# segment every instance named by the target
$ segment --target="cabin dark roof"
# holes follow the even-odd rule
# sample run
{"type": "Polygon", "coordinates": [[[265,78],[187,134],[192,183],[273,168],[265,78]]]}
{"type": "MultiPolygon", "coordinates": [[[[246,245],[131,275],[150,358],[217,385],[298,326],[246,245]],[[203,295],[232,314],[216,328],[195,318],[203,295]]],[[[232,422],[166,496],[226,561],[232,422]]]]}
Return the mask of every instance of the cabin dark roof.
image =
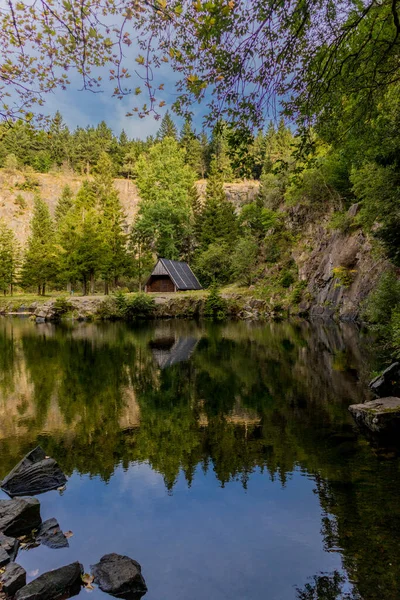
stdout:
{"type": "Polygon", "coordinates": [[[170,348],[161,348],[161,343],[159,348],[156,347],[157,343],[155,340],[152,350],[153,356],[161,369],[169,367],[175,364],[189,360],[198,343],[198,339],[191,337],[184,338],[182,337],[178,337],[170,348]]]}
{"type": "Polygon", "coordinates": [[[161,257],[153,270],[152,275],[161,274],[160,270],[157,268],[160,263],[171,278],[173,282],[178,290],[201,290],[202,287],[193,273],[189,265],[185,262],[170,260],[161,257]]]}

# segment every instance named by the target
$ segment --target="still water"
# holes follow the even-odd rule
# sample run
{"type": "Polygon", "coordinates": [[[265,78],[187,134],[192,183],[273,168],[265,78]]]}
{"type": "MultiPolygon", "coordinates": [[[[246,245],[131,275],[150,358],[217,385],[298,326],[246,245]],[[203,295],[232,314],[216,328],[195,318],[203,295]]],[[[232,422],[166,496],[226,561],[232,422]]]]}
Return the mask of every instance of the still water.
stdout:
{"type": "MultiPolygon", "coordinates": [[[[230,322],[220,325],[168,321],[136,326],[123,324],[37,325],[22,319],[1,319],[0,328],[0,479],[37,443],[57,460],[69,479],[66,490],[41,495],[42,519],[56,517],[64,531],[73,531],[69,549],[53,550],[42,547],[20,552],[18,559],[31,579],[43,572],[79,559],[86,569],[108,552],[124,553],[139,561],[149,589],[144,600],[333,600],[337,599],[390,600],[400,599],[400,462],[394,455],[375,450],[355,429],[346,407],[367,397],[367,380],[373,364],[369,342],[351,325],[292,323],[257,325],[230,322]]],[[[79,594],[94,599],[111,598],[97,589],[79,594]]]]}

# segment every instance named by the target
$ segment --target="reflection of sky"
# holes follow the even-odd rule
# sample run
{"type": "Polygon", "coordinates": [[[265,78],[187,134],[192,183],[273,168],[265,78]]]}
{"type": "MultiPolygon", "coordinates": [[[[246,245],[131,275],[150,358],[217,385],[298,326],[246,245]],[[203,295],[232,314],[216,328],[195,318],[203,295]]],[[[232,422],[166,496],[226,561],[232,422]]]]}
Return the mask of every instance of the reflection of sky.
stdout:
{"type": "MultiPolygon", "coordinates": [[[[20,552],[18,560],[29,573],[41,572],[78,560],[83,563],[86,570],[104,554],[111,552],[126,554],[140,562],[149,590],[145,600],[267,600],[290,600],[295,598],[295,585],[303,586],[309,577],[320,572],[340,569],[340,555],[324,553],[321,533],[321,513],[318,498],[313,492],[314,482],[296,471],[283,490],[279,481],[271,482],[267,474],[252,473],[246,492],[239,482],[231,482],[223,489],[211,469],[206,475],[199,467],[190,490],[181,475],[171,495],[166,491],[162,476],[152,470],[148,464],[134,464],[126,471],[118,467],[108,486],[96,477],[73,475],[63,495],[53,492],[41,496],[42,518],[56,517],[64,531],[73,530],[69,549],[51,550],[43,547],[27,552],[20,552]]],[[[108,596],[97,589],[89,596],[94,600],[108,596]]],[[[86,598],[87,591],[80,594],[86,598]]]]}

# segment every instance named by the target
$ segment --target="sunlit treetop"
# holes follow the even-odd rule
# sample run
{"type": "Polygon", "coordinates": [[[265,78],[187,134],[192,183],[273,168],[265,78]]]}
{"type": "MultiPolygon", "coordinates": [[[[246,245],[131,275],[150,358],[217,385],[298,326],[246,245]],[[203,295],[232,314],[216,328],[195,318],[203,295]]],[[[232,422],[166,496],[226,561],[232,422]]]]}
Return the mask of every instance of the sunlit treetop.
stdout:
{"type": "Polygon", "coordinates": [[[304,127],[317,120],[333,120],[347,110],[350,120],[363,118],[379,99],[399,78],[400,19],[397,0],[83,0],[79,1],[33,0],[27,2],[8,0],[0,10],[1,28],[0,107],[3,120],[40,113],[46,93],[68,86],[73,76],[79,75],[82,89],[101,92],[111,80],[116,99],[132,94],[132,108],[128,114],[143,117],[151,114],[159,118],[165,103],[164,88],[172,85],[163,80],[162,66],[168,63],[177,74],[176,88],[165,91],[174,94],[174,111],[187,116],[198,101],[207,106],[206,124],[221,119],[248,127],[260,126],[266,117],[282,110],[304,127]]]}

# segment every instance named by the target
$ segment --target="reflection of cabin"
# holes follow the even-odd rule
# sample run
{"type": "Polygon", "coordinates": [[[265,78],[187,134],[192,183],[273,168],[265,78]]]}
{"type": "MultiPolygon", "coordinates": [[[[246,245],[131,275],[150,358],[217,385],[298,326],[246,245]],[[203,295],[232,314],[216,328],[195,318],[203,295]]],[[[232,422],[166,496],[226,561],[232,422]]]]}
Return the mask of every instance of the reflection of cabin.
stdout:
{"type": "Polygon", "coordinates": [[[197,338],[191,337],[165,337],[161,338],[157,338],[149,343],[152,350],[153,357],[161,369],[169,367],[175,364],[189,360],[198,342],[197,338]]]}
{"type": "Polygon", "coordinates": [[[145,292],[172,292],[190,290],[199,290],[203,289],[187,263],[160,258],[154,268],[150,276],[145,285],[145,292]]]}

